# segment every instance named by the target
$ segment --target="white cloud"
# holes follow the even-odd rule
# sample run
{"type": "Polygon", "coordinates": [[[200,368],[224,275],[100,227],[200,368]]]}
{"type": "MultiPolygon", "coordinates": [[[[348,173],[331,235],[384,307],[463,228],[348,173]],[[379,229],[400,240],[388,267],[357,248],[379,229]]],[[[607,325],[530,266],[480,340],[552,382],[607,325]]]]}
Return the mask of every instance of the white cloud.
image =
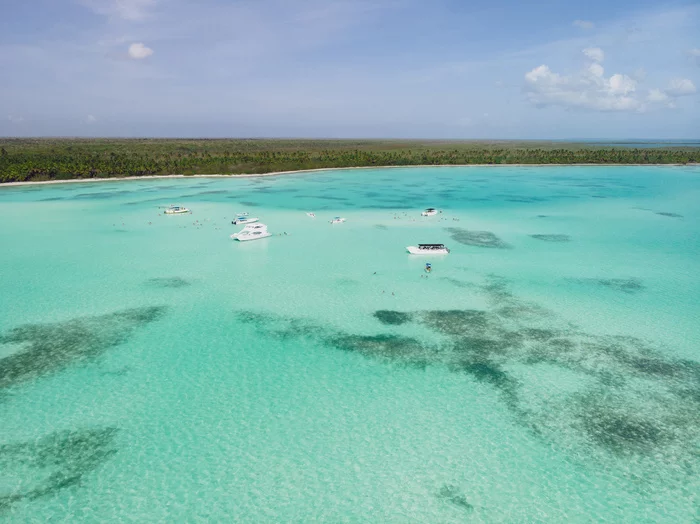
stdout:
{"type": "Polygon", "coordinates": [[[128,20],[138,21],[147,18],[150,10],[157,2],[157,0],[77,0],[82,4],[89,8],[98,14],[116,17],[128,20]]]}
{"type": "Polygon", "coordinates": [[[617,73],[606,78],[604,69],[600,62],[604,59],[604,52],[599,48],[587,48],[582,51],[591,61],[586,68],[576,74],[565,76],[552,71],[548,66],[542,65],[533,69],[525,74],[525,89],[529,100],[539,106],[558,106],[587,109],[599,111],[645,111],[648,107],[663,106],[673,109],[677,97],[695,94],[696,88],[691,79],[675,78],[670,81],[666,89],[650,89],[644,97],[637,90],[638,82],[643,80],[646,75],[641,69],[631,76],[617,73]]]}
{"type": "Polygon", "coordinates": [[[85,121],[87,124],[91,124],[97,122],[97,118],[94,116],[90,114],[89,116],[88,114],[85,120],[85,121]]]}
{"type": "Polygon", "coordinates": [[[670,81],[668,86],[665,90],[665,93],[670,96],[674,97],[690,95],[696,93],[696,88],[694,84],[691,80],[682,78],[675,78],[670,81]]]}
{"type": "Polygon", "coordinates": [[[614,95],[620,95],[625,96],[635,91],[636,89],[636,81],[629,77],[625,75],[619,74],[615,74],[610,77],[609,81],[609,85],[610,93],[614,95]]]}
{"type": "Polygon", "coordinates": [[[575,20],[573,23],[574,26],[585,30],[590,30],[594,28],[594,23],[586,20],[575,20]]]}
{"type": "Polygon", "coordinates": [[[583,53],[590,59],[597,62],[604,62],[604,54],[603,50],[597,47],[593,47],[591,48],[587,48],[583,50],[583,53]]]}
{"type": "Polygon", "coordinates": [[[146,47],[143,43],[134,43],[130,45],[128,52],[129,56],[133,59],[144,59],[152,55],[155,52],[150,48],[146,47]]]}
{"type": "Polygon", "coordinates": [[[664,104],[668,107],[672,108],[676,106],[672,98],[668,96],[665,92],[659,89],[651,89],[648,94],[647,99],[650,103],[660,104],[664,104]]]}
{"type": "Polygon", "coordinates": [[[24,117],[20,116],[10,115],[8,115],[8,120],[13,123],[20,123],[24,121],[24,117]]]}
{"type": "Polygon", "coordinates": [[[590,63],[587,68],[577,75],[564,76],[554,72],[546,65],[542,65],[525,74],[527,96],[532,103],[542,106],[547,105],[555,105],[567,107],[589,109],[599,111],[640,111],[644,109],[644,104],[635,94],[637,82],[629,76],[622,74],[615,74],[606,79],[604,69],[600,63],[604,56],[603,51],[597,48],[583,50],[594,62],[590,63]]]}
{"type": "Polygon", "coordinates": [[[593,63],[589,65],[588,70],[591,74],[597,77],[602,77],[604,74],[604,68],[598,63],[593,63]]]}

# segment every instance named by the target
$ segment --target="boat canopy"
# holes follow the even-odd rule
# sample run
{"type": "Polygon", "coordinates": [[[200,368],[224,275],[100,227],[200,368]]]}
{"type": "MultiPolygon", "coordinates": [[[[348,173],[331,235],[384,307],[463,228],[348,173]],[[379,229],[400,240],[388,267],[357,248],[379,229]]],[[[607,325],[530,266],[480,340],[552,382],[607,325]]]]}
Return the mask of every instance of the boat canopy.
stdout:
{"type": "Polygon", "coordinates": [[[418,245],[419,249],[443,249],[445,248],[444,244],[420,244],[418,245]]]}

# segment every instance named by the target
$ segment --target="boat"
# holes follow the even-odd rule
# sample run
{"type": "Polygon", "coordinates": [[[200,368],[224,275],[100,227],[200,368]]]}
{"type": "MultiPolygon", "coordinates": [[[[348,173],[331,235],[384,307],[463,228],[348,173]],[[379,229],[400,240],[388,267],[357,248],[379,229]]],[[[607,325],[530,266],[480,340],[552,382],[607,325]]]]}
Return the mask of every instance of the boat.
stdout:
{"type": "Polygon", "coordinates": [[[405,249],[411,254],[418,255],[430,255],[447,254],[451,251],[443,244],[420,244],[417,246],[409,246],[405,249]]]}
{"type": "Polygon", "coordinates": [[[312,218],[315,218],[316,217],[315,213],[311,212],[307,212],[309,213],[306,213],[306,215],[312,218]]]}
{"type": "Polygon", "coordinates": [[[247,212],[239,212],[241,213],[236,213],[236,216],[243,217],[249,216],[249,213],[247,212]]]}
{"type": "Polygon", "coordinates": [[[438,210],[434,208],[426,208],[421,214],[421,216],[433,216],[438,214],[438,210]]]}
{"type": "Polygon", "coordinates": [[[426,263],[425,267],[425,271],[426,273],[430,273],[432,270],[432,264],[430,263],[426,263]]]}
{"type": "Polygon", "coordinates": [[[272,234],[267,230],[267,226],[263,224],[257,224],[258,227],[248,226],[238,233],[230,236],[231,238],[242,242],[260,239],[272,236],[272,234]]]}
{"type": "Polygon", "coordinates": [[[184,214],[192,212],[188,209],[188,208],[180,206],[172,205],[165,209],[164,213],[167,214],[184,214]]]}
{"type": "Polygon", "coordinates": [[[258,231],[262,232],[263,231],[267,231],[267,225],[259,223],[253,224],[248,224],[240,231],[229,236],[232,239],[236,239],[240,236],[244,234],[248,234],[251,232],[258,231]]]}
{"type": "Polygon", "coordinates": [[[241,224],[248,224],[256,222],[260,221],[259,220],[259,218],[255,217],[250,217],[241,215],[236,218],[236,219],[232,221],[232,224],[236,225],[241,224]]]}
{"type": "Polygon", "coordinates": [[[342,223],[346,221],[346,218],[338,217],[334,217],[332,221],[331,219],[331,224],[333,224],[342,223]]]}

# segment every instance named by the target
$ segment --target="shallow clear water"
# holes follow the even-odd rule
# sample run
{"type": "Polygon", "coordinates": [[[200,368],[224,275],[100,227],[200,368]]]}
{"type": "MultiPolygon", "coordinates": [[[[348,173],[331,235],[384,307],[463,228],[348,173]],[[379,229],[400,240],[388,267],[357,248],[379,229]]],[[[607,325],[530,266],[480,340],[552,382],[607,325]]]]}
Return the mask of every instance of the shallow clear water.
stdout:
{"type": "Polygon", "coordinates": [[[0,519],[21,522],[57,521],[172,520],[300,521],[495,522],[560,521],[687,522],[697,518],[700,483],[700,299],[700,169],[691,167],[477,167],[334,171],[278,177],[235,179],[186,178],[0,188],[0,310],[0,519]],[[250,243],[231,242],[233,213],[244,210],[262,219],[277,236],[250,243]],[[409,257],[405,245],[443,241],[452,251],[445,257],[409,257]],[[164,216],[160,207],[174,202],[192,208],[191,216],[164,216]],[[422,219],[420,209],[440,206],[442,215],[422,219]],[[348,218],[343,225],[328,224],[335,214],[348,218]],[[434,265],[430,276],[422,272],[426,260],[434,265]]]}

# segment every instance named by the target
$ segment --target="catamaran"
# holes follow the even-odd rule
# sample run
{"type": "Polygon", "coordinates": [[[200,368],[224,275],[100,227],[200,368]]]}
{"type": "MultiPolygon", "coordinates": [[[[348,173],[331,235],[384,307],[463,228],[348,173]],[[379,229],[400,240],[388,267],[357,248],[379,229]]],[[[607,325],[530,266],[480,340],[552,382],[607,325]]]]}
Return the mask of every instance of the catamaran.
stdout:
{"type": "Polygon", "coordinates": [[[406,248],[409,253],[415,255],[430,255],[449,254],[450,250],[443,244],[420,244],[417,246],[409,246],[406,248]]]}
{"type": "Polygon", "coordinates": [[[267,231],[267,225],[259,223],[253,224],[248,224],[240,231],[229,236],[232,239],[236,239],[240,236],[244,234],[246,235],[254,231],[263,232],[267,231]]]}
{"type": "Polygon", "coordinates": [[[434,208],[426,208],[421,214],[421,216],[433,216],[438,214],[438,210],[434,208]]]}

